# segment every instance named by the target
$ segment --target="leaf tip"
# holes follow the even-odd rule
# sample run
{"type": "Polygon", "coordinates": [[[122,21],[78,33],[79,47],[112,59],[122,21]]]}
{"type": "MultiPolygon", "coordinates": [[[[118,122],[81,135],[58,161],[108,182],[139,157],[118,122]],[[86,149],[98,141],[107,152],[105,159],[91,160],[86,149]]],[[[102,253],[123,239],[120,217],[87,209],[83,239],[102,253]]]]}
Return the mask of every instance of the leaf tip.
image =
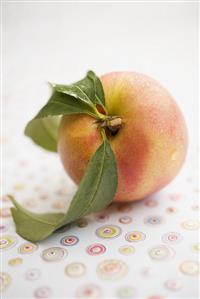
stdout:
{"type": "Polygon", "coordinates": [[[10,195],[12,194],[7,194],[7,196],[13,204],[14,206],[16,201],[14,197],[15,196],[10,195]]]}
{"type": "Polygon", "coordinates": [[[47,81],[47,83],[51,88],[55,88],[56,86],[56,84],[51,82],[47,81]]]}
{"type": "Polygon", "coordinates": [[[88,70],[87,72],[87,76],[94,76],[95,74],[92,70],[88,70]]]}
{"type": "Polygon", "coordinates": [[[30,125],[29,127],[30,124],[30,120],[26,125],[24,131],[24,135],[28,137],[30,137],[29,130],[30,125]]]}

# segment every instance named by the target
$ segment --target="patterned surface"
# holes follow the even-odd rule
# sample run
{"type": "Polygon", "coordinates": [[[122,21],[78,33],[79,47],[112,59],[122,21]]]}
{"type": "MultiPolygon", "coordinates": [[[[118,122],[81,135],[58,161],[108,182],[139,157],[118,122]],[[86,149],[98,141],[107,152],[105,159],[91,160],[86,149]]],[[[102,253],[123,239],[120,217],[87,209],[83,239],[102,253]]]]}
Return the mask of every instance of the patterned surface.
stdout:
{"type": "Polygon", "coordinates": [[[198,277],[199,267],[197,263],[200,248],[198,237],[199,222],[197,221],[199,210],[197,199],[199,192],[197,177],[197,112],[197,91],[196,14],[197,9],[194,3],[152,4],[127,3],[109,4],[102,3],[88,4],[26,3],[12,3],[8,1],[3,13],[7,34],[3,48],[4,53],[3,84],[4,114],[4,125],[1,140],[4,149],[3,190],[0,213],[1,224],[0,228],[1,234],[0,249],[3,259],[0,287],[4,299],[11,298],[143,298],[147,299],[180,298],[198,298],[198,277]],[[80,220],[70,227],[64,228],[45,241],[35,244],[31,244],[17,235],[10,215],[10,203],[6,194],[10,193],[29,210],[41,212],[46,211],[61,211],[67,208],[76,188],[64,172],[57,156],[39,149],[23,136],[23,130],[26,123],[37,111],[49,96],[49,90],[45,82],[72,82],[83,77],[85,71],[91,68],[99,74],[114,70],[135,70],[146,73],[156,78],[170,90],[177,100],[186,117],[190,141],[187,159],[181,172],[173,182],[160,192],[140,202],[127,205],[112,205],[104,211],[80,220]]]}
{"type": "MultiPolygon", "coordinates": [[[[24,240],[16,234],[9,210],[11,205],[6,194],[2,197],[1,220],[1,232],[0,249],[3,256],[3,271],[1,275],[1,290],[6,298],[46,298],[57,297],[98,298],[105,297],[128,298],[170,298],[197,297],[197,282],[199,270],[197,259],[200,248],[197,237],[199,223],[197,219],[199,207],[197,201],[198,191],[191,173],[189,173],[191,163],[188,158],[183,170],[175,181],[164,190],[140,202],[120,205],[113,204],[105,210],[80,220],[76,223],[59,231],[47,240],[37,244],[33,244],[24,240]]],[[[59,212],[67,206],[66,200],[72,197],[75,187],[63,171],[57,156],[38,149],[24,138],[15,144],[13,153],[13,141],[8,137],[7,155],[10,154],[9,165],[13,160],[13,165],[7,169],[7,186],[8,192],[14,195],[25,207],[34,211],[50,210],[59,212]],[[23,145],[23,152],[19,149],[23,145]],[[31,151],[32,155],[27,154],[31,151]]]]}

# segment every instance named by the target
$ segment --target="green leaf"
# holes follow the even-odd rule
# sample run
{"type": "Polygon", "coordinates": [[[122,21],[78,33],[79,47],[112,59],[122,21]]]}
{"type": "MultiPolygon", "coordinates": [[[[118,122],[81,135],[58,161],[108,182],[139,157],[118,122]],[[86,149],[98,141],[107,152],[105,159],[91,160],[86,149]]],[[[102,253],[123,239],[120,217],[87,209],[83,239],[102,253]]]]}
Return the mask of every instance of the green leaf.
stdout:
{"type": "Polygon", "coordinates": [[[38,145],[49,151],[57,152],[57,141],[58,129],[60,122],[61,118],[59,116],[49,117],[31,120],[27,125],[25,129],[25,135],[29,137],[38,145]]]}
{"type": "Polygon", "coordinates": [[[88,72],[85,78],[73,84],[69,85],[60,85],[54,84],[52,85],[55,89],[58,92],[69,95],[77,99],[80,99],[86,103],[91,106],[98,104],[104,107],[105,105],[105,101],[103,88],[100,80],[95,74],[93,71],[88,71],[88,72]]]}
{"type": "Polygon", "coordinates": [[[25,239],[26,239],[33,242],[40,241],[46,238],[53,233],[59,221],[63,218],[64,214],[60,213],[55,213],[39,214],[31,212],[22,207],[12,196],[9,196],[14,206],[11,210],[12,216],[16,226],[16,232],[25,239]]]}
{"type": "Polygon", "coordinates": [[[83,113],[88,114],[94,117],[96,116],[95,113],[95,109],[94,105],[90,104],[87,102],[79,98],[76,98],[68,94],[62,93],[59,91],[55,90],[52,95],[48,102],[45,105],[38,113],[35,117],[36,118],[41,118],[49,116],[61,115],[65,115],[78,114],[83,113]]]}
{"type": "Polygon", "coordinates": [[[96,103],[97,103],[105,107],[105,99],[104,92],[102,84],[100,80],[95,74],[93,71],[88,71],[87,76],[89,78],[93,81],[94,89],[95,93],[95,97],[96,103]]]}
{"type": "Polygon", "coordinates": [[[48,101],[41,109],[38,113],[27,125],[25,129],[25,135],[29,137],[38,145],[46,149],[47,150],[57,152],[57,144],[58,130],[60,119],[58,116],[76,114],[87,114],[97,119],[104,118],[106,117],[99,113],[96,107],[96,103],[104,107],[105,103],[103,88],[100,79],[96,76],[94,72],[89,71],[84,79],[75,83],[71,85],[53,85],[54,90],[52,95],[48,101]]]}
{"type": "Polygon", "coordinates": [[[28,211],[21,206],[12,198],[11,199],[15,207],[11,209],[12,215],[15,222],[17,232],[24,238],[31,241],[39,241],[44,239],[53,233],[57,229],[90,213],[99,211],[111,203],[115,194],[117,187],[117,168],[114,154],[107,139],[104,132],[103,135],[103,142],[97,150],[93,157],[91,159],[77,191],[71,203],[69,208],[65,214],[60,213],[54,214],[37,214],[28,211]]]}
{"type": "Polygon", "coordinates": [[[116,165],[115,156],[108,141],[105,136],[102,145],[99,147],[89,163],[83,178],[75,195],[67,212],[59,226],[67,224],[84,216],[90,213],[100,211],[112,202],[114,196],[117,188],[117,169],[116,165]]]}

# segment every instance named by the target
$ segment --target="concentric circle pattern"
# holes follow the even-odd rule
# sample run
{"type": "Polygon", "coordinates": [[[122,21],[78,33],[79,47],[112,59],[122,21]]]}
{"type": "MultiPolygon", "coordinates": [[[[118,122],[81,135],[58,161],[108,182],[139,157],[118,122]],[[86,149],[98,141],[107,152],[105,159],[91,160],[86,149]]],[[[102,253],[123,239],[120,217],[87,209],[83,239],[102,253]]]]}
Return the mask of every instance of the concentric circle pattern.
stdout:
{"type": "Polygon", "coordinates": [[[39,279],[41,275],[41,271],[38,269],[28,269],[25,274],[25,276],[24,274],[25,279],[32,281],[38,280],[39,279]]]}
{"type": "Polygon", "coordinates": [[[87,284],[89,285],[84,285],[78,288],[76,293],[76,297],[79,298],[102,298],[102,292],[101,288],[97,285],[93,284],[87,284]]]}
{"type": "Polygon", "coordinates": [[[74,278],[82,276],[86,273],[86,266],[82,263],[77,262],[69,264],[68,264],[65,269],[65,274],[70,277],[74,278]]]}
{"type": "Polygon", "coordinates": [[[152,259],[158,261],[162,261],[170,259],[173,257],[174,257],[175,253],[173,249],[168,247],[164,245],[160,245],[155,247],[154,247],[149,250],[149,255],[151,258],[152,259]]]}
{"type": "Polygon", "coordinates": [[[149,216],[144,219],[144,223],[150,225],[159,225],[164,221],[162,217],[160,216],[149,216]]]}
{"type": "Polygon", "coordinates": [[[57,262],[63,260],[68,254],[67,250],[63,248],[59,247],[50,247],[52,248],[48,248],[44,250],[43,249],[41,256],[44,261],[49,262],[57,262]]]}
{"type": "Polygon", "coordinates": [[[170,232],[165,234],[162,236],[162,241],[165,243],[173,245],[174,244],[180,243],[182,241],[182,237],[180,233],[174,232],[170,232]]]}
{"type": "Polygon", "coordinates": [[[89,246],[86,249],[87,253],[90,255],[97,256],[95,255],[100,255],[104,253],[105,253],[106,249],[106,247],[102,244],[93,244],[89,246]]]}
{"type": "Polygon", "coordinates": [[[30,254],[34,252],[38,249],[38,245],[36,244],[31,243],[27,242],[22,244],[21,244],[19,248],[19,250],[18,248],[20,254],[30,254]]]}
{"type": "Polygon", "coordinates": [[[119,218],[119,222],[123,224],[128,224],[132,222],[132,217],[128,216],[123,216],[119,218]]]}
{"type": "Polygon", "coordinates": [[[6,224],[1,223],[0,226],[0,232],[1,234],[6,232],[8,229],[8,225],[6,224]]]}
{"type": "Polygon", "coordinates": [[[17,242],[17,238],[15,236],[7,235],[3,235],[5,236],[0,236],[0,250],[3,250],[14,247],[15,246],[17,242]]]}
{"type": "Polygon", "coordinates": [[[99,277],[100,278],[104,280],[117,280],[123,278],[128,272],[128,267],[126,263],[120,260],[116,260],[112,259],[114,260],[105,260],[98,264],[97,269],[97,273],[99,277]]]}
{"type": "Polygon", "coordinates": [[[52,292],[51,288],[47,286],[43,286],[38,288],[34,291],[34,297],[40,299],[51,298],[52,292]]]}
{"type": "MultiPolygon", "coordinates": [[[[162,271],[162,280],[158,287],[159,292],[149,294],[145,299],[168,299],[162,295],[167,292],[174,298],[184,296],[187,285],[192,284],[195,290],[195,282],[198,278],[199,272],[199,264],[197,260],[200,248],[196,235],[200,223],[195,219],[185,217],[178,221],[179,213],[181,211],[180,202],[175,202],[173,207],[166,203],[159,216],[155,214],[148,215],[147,211],[156,211],[158,205],[162,208],[162,203],[157,200],[147,199],[143,202],[129,205],[120,206],[113,204],[109,209],[79,220],[56,231],[51,238],[36,244],[21,239],[11,228],[10,223],[6,221],[1,227],[0,249],[6,258],[6,269],[0,276],[0,290],[7,295],[14,294],[17,288],[15,287],[19,277],[25,288],[29,287],[27,292],[30,298],[44,299],[58,297],[57,289],[47,278],[53,278],[61,289],[63,284],[69,286],[65,292],[61,291],[63,298],[108,298],[111,293],[113,298],[138,298],[143,292],[143,288],[133,280],[133,274],[137,272],[137,281],[148,285],[153,282],[158,271],[162,271]],[[138,215],[137,204],[145,210],[145,215],[140,217],[138,215]],[[177,221],[179,225],[171,225],[177,221]],[[175,227],[176,231],[170,228],[175,227]],[[112,219],[112,224],[108,223],[112,219]],[[183,251],[187,251],[187,256],[183,251]],[[175,214],[172,209],[176,210],[175,214]]],[[[190,215],[197,213],[189,206],[190,215]]]]}
{"type": "Polygon", "coordinates": [[[116,237],[120,235],[121,233],[121,228],[119,226],[113,225],[106,225],[99,227],[96,231],[96,235],[101,238],[106,239],[111,239],[116,237]]]}
{"type": "Polygon", "coordinates": [[[174,292],[178,291],[182,288],[182,284],[180,280],[174,279],[171,279],[167,280],[164,284],[164,285],[166,288],[167,289],[171,291],[175,291],[174,292]]]}
{"type": "Polygon", "coordinates": [[[198,275],[200,271],[200,266],[198,262],[196,261],[192,261],[188,260],[190,261],[185,261],[180,264],[179,268],[182,273],[186,275],[193,276],[198,275]]]}
{"type": "Polygon", "coordinates": [[[135,248],[133,246],[129,245],[123,245],[125,246],[120,246],[119,248],[119,252],[124,255],[131,255],[135,252],[135,248]]]}
{"type": "Polygon", "coordinates": [[[146,239],[146,235],[142,232],[137,231],[133,231],[131,232],[130,232],[125,235],[125,239],[129,242],[135,242],[144,241],[146,239]]]}
{"type": "Polygon", "coordinates": [[[96,221],[102,223],[100,222],[105,222],[109,219],[109,215],[105,214],[101,213],[103,214],[99,213],[101,214],[96,215],[95,218],[96,221]]]}
{"type": "Polygon", "coordinates": [[[196,230],[200,228],[200,222],[196,220],[190,220],[192,219],[188,220],[187,220],[181,223],[183,224],[181,224],[182,228],[183,228],[187,230],[196,230]]]}
{"type": "Polygon", "coordinates": [[[60,242],[62,244],[60,245],[68,246],[72,246],[76,245],[79,241],[78,237],[71,235],[70,236],[66,236],[62,238],[60,242]]]}
{"type": "Polygon", "coordinates": [[[15,266],[13,267],[21,265],[23,263],[23,259],[21,258],[13,258],[9,260],[8,263],[10,266],[15,266]]]}

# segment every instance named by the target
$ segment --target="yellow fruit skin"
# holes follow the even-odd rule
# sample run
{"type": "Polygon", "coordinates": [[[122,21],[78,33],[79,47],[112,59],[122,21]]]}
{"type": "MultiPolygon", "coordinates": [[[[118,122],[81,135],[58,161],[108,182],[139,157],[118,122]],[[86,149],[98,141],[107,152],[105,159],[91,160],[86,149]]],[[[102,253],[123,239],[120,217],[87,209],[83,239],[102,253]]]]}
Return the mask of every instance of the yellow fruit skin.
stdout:
{"type": "MultiPolygon", "coordinates": [[[[187,149],[187,132],[185,122],[182,114],[175,101],[166,89],[161,86],[157,81],[145,75],[134,72],[115,72],[104,75],[100,78],[105,92],[106,106],[109,115],[116,115],[122,118],[123,124],[117,135],[109,138],[111,146],[115,154],[118,171],[118,188],[114,200],[117,201],[132,201],[141,199],[160,189],[170,182],[177,174],[181,167],[185,158],[187,149]]],[[[75,183],[79,183],[85,171],[89,160],[101,143],[102,139],[97,125],[92,117],[85,115],[63,116],[60,127],[58,145],[58,152],[65,169],[75,183]]]]}

